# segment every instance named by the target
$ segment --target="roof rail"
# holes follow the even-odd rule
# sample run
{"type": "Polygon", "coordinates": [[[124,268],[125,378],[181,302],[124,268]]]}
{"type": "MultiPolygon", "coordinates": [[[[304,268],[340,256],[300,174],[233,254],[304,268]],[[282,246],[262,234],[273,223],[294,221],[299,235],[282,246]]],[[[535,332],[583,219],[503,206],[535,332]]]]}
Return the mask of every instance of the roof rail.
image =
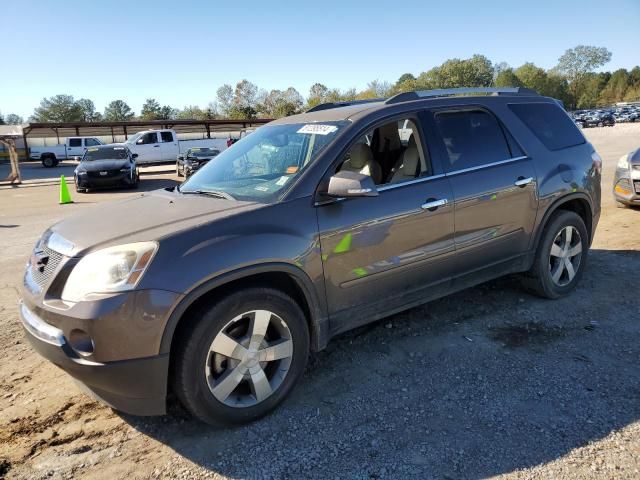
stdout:
{"type": "Polygon", "coordinates": [[[385,104],[392,104],[428,98],[445,97],[449,96],[462,95],[482,94],[489,95],[540,95],[534,90],[522,87],[465,87],[463,88],[439,89],[416,91],[406,92],[400,93],[387,99],[385,104]]]}
{"type": "Polygon", "coordinates": [[[334,102],[330,102],[317,105],[306,111],[308,112],[306,113],[336,108],[354,105],[370,103],[378,102],[382,102],[386,100],[385,98],[373,98],[371,99],[357,100],[353,100],[334,102]]]}

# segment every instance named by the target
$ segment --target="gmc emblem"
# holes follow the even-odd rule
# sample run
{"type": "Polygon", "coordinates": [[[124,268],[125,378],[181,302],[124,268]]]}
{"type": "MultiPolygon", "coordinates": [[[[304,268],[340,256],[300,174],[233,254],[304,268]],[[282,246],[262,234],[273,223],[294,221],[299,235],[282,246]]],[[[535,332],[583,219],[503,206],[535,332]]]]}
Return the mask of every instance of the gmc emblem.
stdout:
{"type": "Polygon", "coordinates": [[[33,269],[37,270],[41,273],[43,273],[48,262],[49,258],[42,250],[35,250],[32,255],[30,263],[33,269]]]}

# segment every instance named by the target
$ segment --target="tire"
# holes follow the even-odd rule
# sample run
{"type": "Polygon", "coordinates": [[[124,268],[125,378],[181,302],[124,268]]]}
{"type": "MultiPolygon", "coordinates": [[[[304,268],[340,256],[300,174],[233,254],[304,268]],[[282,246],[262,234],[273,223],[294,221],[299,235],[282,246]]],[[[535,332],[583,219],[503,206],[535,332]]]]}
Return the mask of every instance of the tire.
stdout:
{"type": "Polygon", "coordinates": [[[136,171],[135,177],[135,181],[130,186],[131,189],[137,189],[139,186],[139,181],[140,181],[139,177],[139,173],[137,172],[136,171]]]}
{"type": "Polygon", "coordinates": [[[580,216],[570,211],[559,210],[553,214],[546,225],[537,249],[533,266],[524,279],[525,286],[536,294],[544,298],[555,299],[568,295],[578,284],[586,266],[589,244],[589,236],[584,222],[580,216]],[[571,241],[569,247],[565,250],[562,242],[566,243],[567,236],[566,229],[571,229],[571,241]],[[572,252],[576,252],[578,243],[580,247],[580,252],[574,256],[570,256],[572,252]],[[566,262],[565,255],[567,255],[571,264],[570,270],[566,262]],[[559,272],[561,276],[553,278],[559,272]],[[573,270],[573,277],[569,271],[573,270]],[[579,237],[576,242],[576,233],[579,237]]]}
{"type": "Polygon", "coordinates": [[[246,423],[264,416],[281,403],[303,374],[309,353],[309,334],[306,319],[298,304],[289,296],[277,290],[266,288],[248,288],[225,297],[213,305],[198,312],[188,330],[178,336],[174,360],[172,364],[173,390],[184,406],[193,416],[210,425],[246,423]],[[257,318],[262,325],[268,324],[269,328],[260,345],[255,344],[250,333],[257,318]],[[261,362],[259,352],[276,344],[285,348],[279,351],[283,358],[261,362]],[[215,351],[224,350],[229,356],[215,351]]]}
{"type": "Polygon", "coordinates": [[[74,179],[75,189],[77,193],[86,193],[87,191],[87,189],[86,188],[82,188],[78,186],[77,177],[74,176],[74,179]]]}
{"type": "Polygon", "coordinates": [[[597,125],[598,127],[602,127],[604,126],[603,122],[598,122],[597,125]]]}
{"type": "Polygon", "coordinates": [[[55,157],[50,155],[47,155],[41,159],[42,163],[45,168],[52,168],[56,166],[57,164],[55,157]]]}
{"type": "Polygon", "coordinates": [[[180,172],[179,166],[178,162],[177,164],[176,162],[176,175],[179,177],[185,176],[180,172]]]}

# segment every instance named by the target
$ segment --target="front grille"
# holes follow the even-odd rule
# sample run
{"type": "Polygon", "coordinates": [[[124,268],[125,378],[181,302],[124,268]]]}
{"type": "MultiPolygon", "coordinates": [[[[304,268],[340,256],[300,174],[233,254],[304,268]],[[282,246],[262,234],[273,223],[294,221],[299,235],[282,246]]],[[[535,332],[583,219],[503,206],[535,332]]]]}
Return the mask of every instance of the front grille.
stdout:
{"type": "Polygon", "coordinates": [[[118,170],[107,170],[105,175],[101,175],[99,171],[91,172],[87,172],[88,177],[93,178],[111,178],[120,175],[120,171],[118,170]]]}
{"type": "Polygon", "coordinates": [[[32,277],[36,284],[42,289],[48,282],[53,273],[55,272],[63,257],[63,255],[43,245],[41,251],[34,251],[33,258],[31,262],[31,271],[32,277]]]}

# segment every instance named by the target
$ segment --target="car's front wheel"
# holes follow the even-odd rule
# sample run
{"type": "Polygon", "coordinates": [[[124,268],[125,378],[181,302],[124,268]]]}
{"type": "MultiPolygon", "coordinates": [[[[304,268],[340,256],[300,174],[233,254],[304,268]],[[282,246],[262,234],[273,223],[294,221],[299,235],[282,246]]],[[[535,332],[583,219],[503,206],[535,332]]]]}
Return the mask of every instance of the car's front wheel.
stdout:
{"type": "Polygon", "coordinates": [[[553,299],[567,295],[575,288],[580,279],[585,268],[589,244],[589,236],[584,222],[580,216],[571,211],[560,210],[553,214],[544,231],[537,250],[533,266],[525,278],[525,284],[540,296],[553,299]]]}
{"type": "Polygon", "coordinates": [[[262,288],[250,288],[232,294],[196,314],[195,321],[178,334],[175,359],[173,365],[174,391],[183,404],[194,416],[207,423],[214,425],[224,423],[243,423],[259,418],[274,409],[286,396],[303,374],[309,352],[309,335],[306,319],[298,304],[289,296],[277,290],[262,288]]]}
{"type": "Polygon", "coordinates": [[[88,189],[80,187],[78,181],[77,177],[74,176],[74,180],[75,188],[77,193],[86,193],[88,189]]]}

